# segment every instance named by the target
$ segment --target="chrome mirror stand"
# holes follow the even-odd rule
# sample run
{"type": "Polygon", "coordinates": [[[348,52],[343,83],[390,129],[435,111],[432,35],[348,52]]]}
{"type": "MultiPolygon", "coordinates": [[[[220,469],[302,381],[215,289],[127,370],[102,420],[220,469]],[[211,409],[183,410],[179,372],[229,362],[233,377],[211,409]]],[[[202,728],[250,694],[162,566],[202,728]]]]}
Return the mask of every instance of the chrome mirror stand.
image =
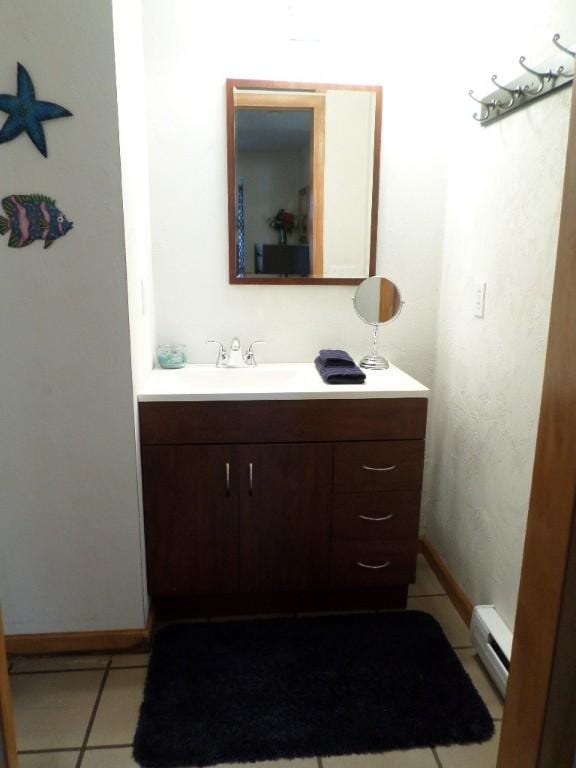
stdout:
{"type": "Polygon", "coordinates": [[[366,355],[362,357],[359,363],[360,367],[375,370],[389,369],[389,361],[383,356],[378,354],[377,337],[378,335],[379,325],[375,324],[372,327],[373,333],[372,350],[372,354],[366,355]]]}

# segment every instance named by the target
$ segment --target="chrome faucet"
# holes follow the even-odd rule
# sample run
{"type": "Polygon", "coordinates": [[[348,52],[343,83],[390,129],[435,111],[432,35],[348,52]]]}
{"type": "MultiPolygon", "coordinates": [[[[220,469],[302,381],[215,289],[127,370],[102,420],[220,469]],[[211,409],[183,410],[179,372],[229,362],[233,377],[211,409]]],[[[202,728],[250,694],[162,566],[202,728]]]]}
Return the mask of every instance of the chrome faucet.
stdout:
{"type": "Polygon", "coordinates": [[[254,352],[254,346],[259,343],[265,343],[260,340],[256,340],[251,343],[247,351],[243,352],[240,341],[236,336],[231,343],[229,351],[219,341],[209,340],[205,343],[214,343],[219,346],[216,367],[242,368],[247,367],[255,367],[257,364],[254,352]]]}
{"type": "Polygon", "coordinates": [[[213,343],[218,345],[218,356],[216,362],[216,367],[226,367],[228,362],[228,353],[223,345],[219,341],[213,340],[207,340],[206,343],[213,343]]]}
{"type": "Polygon", "coordinates": [[[240,341],[236,336],[232,341],[230,347],[228,358],[227,367],[231,367],[236,368],[241,367],[245,367],[246,365],[240,341]]]}

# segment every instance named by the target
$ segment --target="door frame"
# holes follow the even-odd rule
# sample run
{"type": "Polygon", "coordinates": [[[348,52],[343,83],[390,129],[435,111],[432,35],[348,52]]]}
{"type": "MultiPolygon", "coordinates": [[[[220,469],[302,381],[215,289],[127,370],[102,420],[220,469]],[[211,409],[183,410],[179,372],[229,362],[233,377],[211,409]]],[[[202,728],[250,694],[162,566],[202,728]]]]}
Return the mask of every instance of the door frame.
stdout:
{"type": "Polygon", "coordinates": [[[1,761],[4,756],[6,763],[6,768],[17,768],[18,763],[15,730],[13,715],[9,680],[5,638],[3,626],[1,607],[0,608],[0,764],[4,765],[1,761]]]}
{"type": "Polygon", "coordinates": [[[572,91],[572,102],[557,256],[540,415],[509,678],[497,768],[572,768],[576,743],[576,644],[573,639],[576,622],[576,79],[572,91]]]}

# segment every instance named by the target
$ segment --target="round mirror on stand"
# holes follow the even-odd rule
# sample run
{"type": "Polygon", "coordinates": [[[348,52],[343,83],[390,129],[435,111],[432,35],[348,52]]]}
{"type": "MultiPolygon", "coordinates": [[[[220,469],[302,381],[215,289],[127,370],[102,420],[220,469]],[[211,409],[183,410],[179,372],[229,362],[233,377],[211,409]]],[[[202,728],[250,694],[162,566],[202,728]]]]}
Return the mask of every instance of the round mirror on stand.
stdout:
{"type": "Polygon", "coordinates": [[[389,364],[385,357],[378,354],[377,343],[377,336],[379,327],[398,317],[404,303],[399,290],[395,284],[386,278],[375,276],[365,280],[358,286],[353,300],[355,311],[362,320],[373,327],[373,345],[372,352],[364,356],[360,361],[360,367],[377,370],[389,368],[389,364]]]}

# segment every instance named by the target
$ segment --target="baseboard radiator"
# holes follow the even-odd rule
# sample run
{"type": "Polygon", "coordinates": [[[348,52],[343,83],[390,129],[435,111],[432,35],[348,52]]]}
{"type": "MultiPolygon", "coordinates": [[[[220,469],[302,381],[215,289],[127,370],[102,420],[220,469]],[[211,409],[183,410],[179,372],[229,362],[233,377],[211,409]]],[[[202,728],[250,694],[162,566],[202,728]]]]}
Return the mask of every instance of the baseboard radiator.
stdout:
{"type": "Polygon", "coordinates": [[[474,607],[470,628],[472,643],[490,676],[504,697],[507,685],[512,644],[512,633],[492,605],[479,605],[474,607]]]}

